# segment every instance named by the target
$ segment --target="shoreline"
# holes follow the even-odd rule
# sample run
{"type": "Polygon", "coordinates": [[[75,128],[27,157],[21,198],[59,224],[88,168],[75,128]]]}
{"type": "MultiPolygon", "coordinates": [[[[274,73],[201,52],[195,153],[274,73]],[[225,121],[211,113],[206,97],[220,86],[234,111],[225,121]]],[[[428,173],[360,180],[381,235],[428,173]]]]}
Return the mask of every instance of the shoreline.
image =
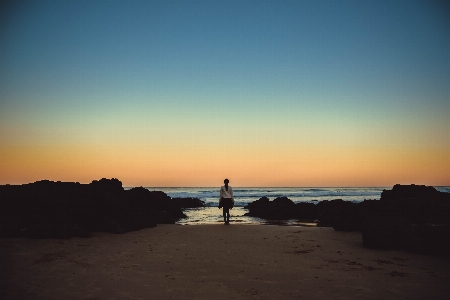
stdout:
{"type": "Polygon", "coordinates": [[[249,226],[237,223],[226,226],[220,224],[188,226],[176,225],[164,225],[123,234],[94,233],[92,238],[50,239],[6,238],[0,239],[2,270],[7,270],[2,276],[2,299],[224,299],[348,299],[352,298],[367,299],[449,299],[450,260],[444,258],[417,254],[398,250],[383,251],[364,248],[360,232],[338,232],[326,227],[270,226],[249,226]]]}
{"type": "MultiPolygon", "coordinates": [[[[222,209],[218,209],[217,207],[200,207],[198,208],[191,208],[183,209],[183,213],[188,217],[177,220],[175,224],[186,226],[187,225],[204,225],[223,224],[223,220],[222,209]]],[[[244,215],[250,211],[242,207],[235,207],[230,210],[230,222],[234,224],[259,225],[265,225],[270,224],[292,226],[301,226],[307,223],[314,223],[312,222],[305,222],[305,220],[292,219],[284,220],[272,220],[244,215]]],[[[317,222],[315,222],[316,226],[317,222]]]]}

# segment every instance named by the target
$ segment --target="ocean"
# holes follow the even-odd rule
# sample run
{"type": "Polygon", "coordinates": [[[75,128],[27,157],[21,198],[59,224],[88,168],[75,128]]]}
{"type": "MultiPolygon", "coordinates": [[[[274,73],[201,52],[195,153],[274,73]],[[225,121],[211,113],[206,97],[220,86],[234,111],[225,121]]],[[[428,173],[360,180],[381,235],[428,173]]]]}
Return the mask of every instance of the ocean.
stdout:
{"type": "MultiPolygon", "coordinates": [[[[380,200],[381,192],[385,189],[390,189],[393,187],[378,187],[354,188],[350,187],[342,188],[250,188],[234,187],[233,191],[235,199],[235,207],[230,211],[231,215],[231,222],[243,224],[267,224],[266,220],[243,215],[249,210],[244,209],[244,206],[264,196],[272,200],[278,197],[287,197],[296,203],[303,202],[317,203],[324,200],[328,200],[341,199],[345,201],[360,202],[366,200],[380,200]]],[[[197,198],[205,202],[205,208],[186,209],[185,213],[188,217],[177,222],[181,225],[210,224],[218,224],[223,222],[222,215],[222,210],[218,209],[219,187],[215,188],[191,188],[181,187],[177,188],[157,187],[146,187],[151,191],[162,191],[172,198],[187,197],[197,198]]],[[[312,226],[315,224],[309,223],[300,223],[296,220],[283,221],[283,224],[290,225],[297,225],[312,226]]],[[[436,187],[437,191],[450,192],[450,187],[436,187]]]]}

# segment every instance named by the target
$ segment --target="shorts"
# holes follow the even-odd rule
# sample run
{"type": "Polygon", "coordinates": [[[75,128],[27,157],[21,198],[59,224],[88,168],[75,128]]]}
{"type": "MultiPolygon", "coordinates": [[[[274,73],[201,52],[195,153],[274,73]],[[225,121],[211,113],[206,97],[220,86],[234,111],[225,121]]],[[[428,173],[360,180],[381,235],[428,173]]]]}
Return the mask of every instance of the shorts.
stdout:
{"type": "Polygon", "coordinates": [[[219,204],[219,208],[223,207],[225,209],[229,209],[233,207],[233,203],[231,198],[222,198],[222,199],[219,204]]]}

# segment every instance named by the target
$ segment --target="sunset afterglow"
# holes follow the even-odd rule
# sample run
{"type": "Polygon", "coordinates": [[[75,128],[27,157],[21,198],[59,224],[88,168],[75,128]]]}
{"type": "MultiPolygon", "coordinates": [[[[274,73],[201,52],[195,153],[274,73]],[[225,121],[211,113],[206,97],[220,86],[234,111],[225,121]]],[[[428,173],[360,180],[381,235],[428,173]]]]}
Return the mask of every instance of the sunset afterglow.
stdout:
{"type": "Polygon", "coordinates": [[[450,185],[450,20],[436,2],[396,1],[130,1],[35,1],[5,4],[2,12],[0,82],[0,184],[22,184],[42,179],[87,182],[104,177],[121,179],[124,186],[219,186],[227,176],[235,186],[390,186],[398,184],[450,185]]]}

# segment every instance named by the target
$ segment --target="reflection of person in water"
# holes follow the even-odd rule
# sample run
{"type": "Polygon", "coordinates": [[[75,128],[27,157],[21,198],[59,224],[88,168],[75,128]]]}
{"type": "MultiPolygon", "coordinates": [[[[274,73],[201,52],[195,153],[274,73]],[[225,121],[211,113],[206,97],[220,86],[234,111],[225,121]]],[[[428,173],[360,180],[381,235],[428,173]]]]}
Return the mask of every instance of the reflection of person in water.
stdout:
{"type": "Polygon", "coordinates": [[[226,179],[224,181],[224,186],[221,187],[220,192],[219,208],[223,208],[223,215],[225,224],[229,224],[229,220],[230,216],[229,210],[233,208],[234,204],[234,200],[233,193],[231,186],[228,185],[229,181],[230,180],[226,179]]]}

